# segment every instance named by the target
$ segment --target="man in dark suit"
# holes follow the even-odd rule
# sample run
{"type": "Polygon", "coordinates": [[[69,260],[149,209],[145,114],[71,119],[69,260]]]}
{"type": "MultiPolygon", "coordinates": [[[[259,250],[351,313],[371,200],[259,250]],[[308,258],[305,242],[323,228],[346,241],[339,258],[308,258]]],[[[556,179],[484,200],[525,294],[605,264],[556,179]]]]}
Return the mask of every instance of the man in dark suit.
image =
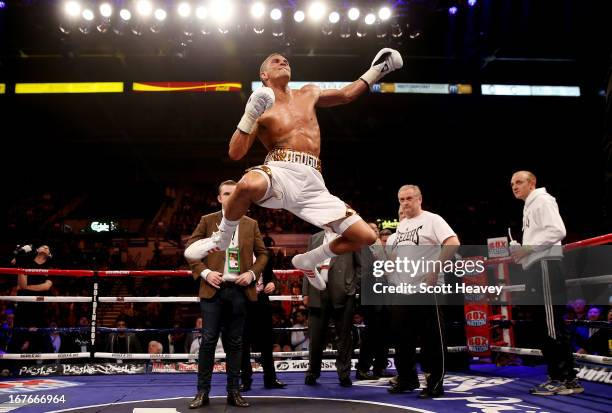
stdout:
{"type": "MultiPolygon", "coordinates": [[[[211,385],[215,350],[221,329],[223,329],[227,377],[227,403],[239,407],[248,407],[249,403],[240,396],[239,387],[240,368],[242,345],[242,336],[246,313],[246,301],[257,301],[255,282],[263,270],[268,260],[268,256],[256,221],[247,217],[242,217],[233,235],[229,248],[225,251],[210,251],[205,258],[199,257],[190,247],[194,242],[211,236],[212,232],[216,230],[222,218],[222,211],[203,216],[189,240],[185,253],[195,280],[201,279],[199,292],[203,320],[202,341],[199,352],[198,381],[198,392],[188,408],[197,408],[209,403],[208,395],[211,385]]],[[[219,185],[218,201],[222,204],[236,188],[236,181],[225,181],[219,185]]]]}
{"type": "Polygon", "coordinates": [[[253,373],[250,354],[251,344],[255,344],[261,355],[261,361],[264,377],[264,387],[268,389],[283,388],[287,385],[277,379],[272,355],[273,339],[272,312],[268,295],[273,293],[278,288],[278,280],[274,273],[274,254],[273,250],[268,250],[269,258],[267,265],[261,276],[259,276],[256,283],[257,301],[247,303],[247,316],[243,338],[243,344],[241,370],[241,380],[240,391],[247,391],[251,389],[253,373]]]}
{"type": "MultiPolygon", "coordinates": [[[[359,309],[364,319],[365,328],[359,331],[361,340],[359,344],[360,351],[356,368],[355,378],[359,380],[374,380],[384,377],[392,377],[393,375],[387,371],[389,347],[388,338],[390,327],[390,313],[388,305],[376,304],[363,304],[363,301],[359,309]],[[374,368],[370,372],[370,367],[374,368]]],[[[382,242],[379,238],[363,255],[362,268],[368,270],[373,268],[373,263],[375,259],[374,253],[379,254],[382,250],[382,242]]],[[[378,234],[379,232],[376,223],[368,223],[378,234]]]]}
{"type": "MultiPolygon", "coordinates": [[[[310,385],[316,384],[316,379],[320,376],[322,357],[330,317],[334,320],[337,339],[337,351],[336,366],[341,386],[348,387],[352,385],[350,377],[352,346],[351,334],[353,314],[355,306],[355,296],[360,286],[363,256],[367,247],[363,247],[361,251],[345,253],[322,263],[320,272],[324,280],[327,278],[327,288],[323,290],[315,289],[304,276],[303,287],[304,302],[308,305],[310,342],[309,353],[309,368],[305,380],[305,384],[310,385]]],[[[337,235],[330,231],[321,231],[310,238],[309,251],[325,243],[331,242],[337,235]]]]}

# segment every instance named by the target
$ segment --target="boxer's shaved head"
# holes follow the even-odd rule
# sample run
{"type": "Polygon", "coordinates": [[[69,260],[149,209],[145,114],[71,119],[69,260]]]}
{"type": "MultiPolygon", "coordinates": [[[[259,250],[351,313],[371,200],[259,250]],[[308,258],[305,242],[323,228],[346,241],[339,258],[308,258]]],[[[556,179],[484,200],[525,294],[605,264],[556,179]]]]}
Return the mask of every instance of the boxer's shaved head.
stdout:
{"type": "Polygon", "coordinates": [[[289,63],[286,57],[280,53],[275,52],[267,56],[266,58],[262,63],[260,67],[260,78],[262,82],[265,86],[268,86],[267,81],[269,67],[271,62],[276,62],[276,58],[277,60],[286,62],[287,67],[289,67],[289,63]],[[265,74],[265,79],[264,77],[265,74]]]}
{"type": "Polygon", "coordinates": [[[275,52],[267,56],[265,60],[262,63],[260,67],[260,71],[258,72],[263,73],[267,68],[268,64],[272,57],[277,56],[285,57],[280,53],[275,52]]]}

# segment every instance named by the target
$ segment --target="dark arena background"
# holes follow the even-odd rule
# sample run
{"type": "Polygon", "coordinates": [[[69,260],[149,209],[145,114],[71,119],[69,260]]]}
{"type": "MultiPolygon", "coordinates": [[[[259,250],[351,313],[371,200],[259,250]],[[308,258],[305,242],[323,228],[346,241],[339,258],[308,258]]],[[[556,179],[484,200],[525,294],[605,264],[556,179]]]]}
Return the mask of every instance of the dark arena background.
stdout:
{"type": "MultiPolygon", "coordinates": [[[[414,393],[390,394],[386,377],[354,378],[363,332],[368,329],[367,310],[357,299],[352,330],[352,388],[339,387],[335,369],[335,326],[330,326],[321,376],[316,386],[304,385],[309,349],[294,345],[298,333],[308,338],[308,323],[295,317],[309,308],[303,302],[302,272],[293,268],[291,257],[306,250],[310,235],[320,230],[287,212],[252,206],[248,212],[271,243],[277,283],[270,299],[276,370],[286,389],[265,389],[258,353],[253,355],[253,390],[242,393],[254,412],[298,408],[304,411],[533,412],[608,412],[612,410],[611,261],[612,223],[612,0],[359,0],[351,1],[157,0],[0,0],[0,107],[2,154],[0,165],[0,412],[185,412],[196,391],[197,356],[189,346],[200,334],[199,281],[194,281],[183,254],[188,239],[203,215],[218,211],[217,184],[228,179],[239,180],[246,169],[263,163],[267,151],[258,140],[239,162],[228,158],[228,145],[251,93],[260,86],[259,66],[270,53],[279,52],[290,62],[292,88],[315,82],[324,88],[340,88],[362,76],[381,47],[397,49],[404,64],[350,104],[316,110],[321,133],[321,162],[327,188],[383,231],[397,228],[399,186],[416,183],[422,191],[424,209],[443,216],[466,247],[462,255],[485,255],[490,261],[483,276],[498,280],[521,272],[508,256],[508,229],[520,241],[523,203],[514,198],[509,181],[516,170],[529,170],[556,200],[568,233],[564,240],[569,279],[590,279],[581,283],[592,295],[568,292],[567,323],[584,392],[570,396],[537,397],[527,390],[546,379],[546,369],[533,334],[528,306],[486,306],[484,332],[475,336],[467,297],[443,308],[448,354],[444,396],[421,401],[414,393]],[[54,286],[40,293],[21,295],[16,274],[51,280],[54,286]],[[26,271],[41,244],[50,246],[51,256],[42,269],[26,271]],[[139,346],[129,351],[113,349],[111,338],[128,334],[139,346]],[[34,328],[18,320],[24,309],[41,323],[34,328]],[[152,354],[151,341],[162,343],[162,354],[152,354]],[[585,345],[597,333],[599,346],[585,345]]],[[[225,355],[220,347],[216,355],[209,411],[225,411],[225,355]]],[[[395,375],[392,338],[387,373],[395,375]]]]}

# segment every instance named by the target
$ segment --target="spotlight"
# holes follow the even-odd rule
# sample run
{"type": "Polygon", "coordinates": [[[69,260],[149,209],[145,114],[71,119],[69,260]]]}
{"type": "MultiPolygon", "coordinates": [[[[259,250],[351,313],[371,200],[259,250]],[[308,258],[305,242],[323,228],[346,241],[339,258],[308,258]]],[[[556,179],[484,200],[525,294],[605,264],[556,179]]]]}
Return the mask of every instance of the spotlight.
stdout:
{"type": "Polygon", "coordinates": [[[154,13],[154,17],[158,22],[162,22],[166,20],[167,16],[167,12],[165,10],[161,9],[156,9],[154,13]]]}
{"type": "Polygon", "coordinates": [[[71,0],[63,3],[63,9],[65,17],[61,18],[59,28],[61,32],[65,34],[69,34],[76,29],[78,20],[81,15],[82,7],[77,1],[71,0]]]}
{"type": "Polygon", "coordinates": [[[272,20],[272,25],[271,32],[273,37],[282,37],[284,34],[284,24],[282,18],[282,11],[277,6],[270,11],[270,17],[272,20]]]}
{"type": "Polygon", "coordinates": [[[65,5],[65,10],[66,14],[70,17],[77,17],[81,15],[81,5],[76,1],[68,1],[65,5]]]}
{"type": "Polygon", "coordinates": [[[99,7],[99,11],[101,16],[107,19],[109,19],[112,15],[112,7],[110,3],[102,3],[99,7]]]}
{"type": "Polygon", "coordinates": [[[208,9],[204,6],[200,6],[196,8],[195,14],[197,19],[198,19],[200,27],[200,31],[202,35],[207,35],[210,33],[211,29],[209,23],[207,23],[207,19],[209,14],[208,9]]]}
{"type": "Polygon", "coordinates": [[[270,14],[270,18],[275,21],[279,21],[282,17],[282,12],[279,8],[275,8],[271,10],[270,14]]]}
{"type": "Polygon", "coordinates": [[[84,9],[82,13],[82,16],[85,21],[89,22],[93,21],[93,20],[95,16],[92,10],[88,9],[84,9]]]}
{"type": "Polygon", "coordinates": [[[197,7],[195,12],[197,19],[201,20],[205,20],[208,16],[208,11],[206,7],[204,6],[201,6],[197,7]]]}
{"type": "Polygon", "coordinates": [[[82,14],[80,15],[84,17],[82,18],[89,22],[93,20],[95,16],[93,13],[94,12],[89,9],[84,9],[82,14]]]}
{"type": "Polygon", "coordinates": [[[163,9],[156,9],[153,14],[154,18],[154,22],[152,26],[150,28],[151,32],[155,33],[159,33],[164,25],[167,18],[167,12],[163,9]]]}
{"type": "Polygon", "coordinates": [[[219,33],[223,35],[227,34],[229,32],[229,28],[227,24],[231,19],[233,15],[234,11],[234,5],[228,0],[212,0],[210,4],[210,13],[213,19],[217,24],[217,28],[219,33]]]}
{"type": "Polygon", "coordinates": [[[326,35],[330,35],[334,32],[334,28],[339,21],[340,19],[340,15],[338,12],[334,11],[329,14],[327,21],[323,24],[322,29],[322,33],[326,35]]]}
{"type": "Polygon", "coordinates": [[[385,6],[380,9],[378,13],[378,18],[379,16],[380,20],[384,21],[388,20],[391,16],[392,13],[391,12],[390,8],[385,6]]]}
{"type": "Polygon", "coordinates": [[[6,8],[6,2],[2,1],[0,1],[0,9],[2,9],[6,8]]]}
{"type": "Polygon", "coordinates": [[[356,33],[357,37],[361,38],[366,37],[371,30],[373,25],[376,20],[376,16],[372,13],[368,13],[365,17],[364,19],[360,20],[357,26],[356,33]]]}
{"type": "Polygon", "coordinates": [[[355,21],[359,18],[360,14],[359,8],[353,7],[348,11],[348,16],[351,21],[355,21]]]}
{"type": "Polygon", "coordinates": [[[265,12],[265,5],[260,2],[255,2],[251,7],[250,11],[251,15],[255,21],[253,24],[253,31],[257,34],[262,34],[264,31],[264,26],[262,17],[264,16],[265,12]]]}
{"type": "Polygon", "coordinates": [[[214,20],[219,23],[227,23],[231,18],[233,14],[234,9],[233,5],[230,1],[218,0],[214,0],[210,3],[211,15],[214,20]]]}
{"type": "Polygon", "coordinates": [[[127,9],[121,9],[119,15],[122,21],[126,22],[131,20],[132,15],[130,11],[127,9]]]}
{"type": "Polygon", "coordinates": [[[151,15],[153,11],[153,7],[152,3],[148,0],[139,0],[136,4],[136,9],[138,14],[143,17],[147,17],[151,15]]]}
{"type": "Polygon", "coordinates": [[[107,33],[111,26],[112,7],[110,3],[102,3],[99,7],[99,12],[102,17],[102,21],[97,26],[97,30],[101,33],[107,33]]]}
{"type": "Polygon", "coordinates": [[[294,20],[298,23],[300,23],[304,21],[305,17],[305,13],[301,10],[297,10],[294,14],[294,20]]]}
{"type": "Polygon", "coordinates": [[[81,14],[83,21],[80,22],[79,27],[79,31],[84,34],[86,34],[90,33],[92,25],[93,19],[94,21],[95,16],[92,10],[90,9],[84,9],[81,14]]]}
{"type": "Polygon", "coordinates": [[[119,13],[119,18],[117,22],[113,27],[113,32],[117,35],[121,36],[125,34],[127,28],[130,21],[132,17],[131,12],[127,9],[121,9],[119,13]]]}
{"type": "Polygon", "coordinates": [[[468,6],[473,7],[477,4],[477,0],[468,0],[468,6]]]}
{"type": "Polygon", "coordinates": [[[76,1],[71,0],[65,3],[64,8],[65,13],[70,17],[74,18],[80,16],[81,14],[81,5],[76,1]]]}
{"type": "Polygon", "coordinates": [[[177,10],[178,15],[182,18],[188,18],[191,14],[191,6],[189,3],[183,2],[178,5],[177,10]]]}
{"type": "Polygon", "coordinates": [[[452,6],[448,9],[448,13],[451,15],[456,15],[458,11],[458,8],[456,6],[452,6]]]}
{"type": "Polygon", "coordinates": [[[330,23],[335,24],[339,22],[340,18],[340,16],[338,12],[335,11],[330,13],[328,19],[330,23]]]}
{"type": "Polygon", "coordinates": [[[260,19],[265,13],[265,6],[264,4],[260,2],[255,2],[251,7],[250,11],[253,18],[260,19]]]}
{"type": "Polygon", "coordinates": [[[317,21],[321,20],[323,16],[324,16],[326,11],[326,7],[323,3],[319,2],[314,2],[309,6],[308,11],[308,17],[314,21],[317,21]]]}

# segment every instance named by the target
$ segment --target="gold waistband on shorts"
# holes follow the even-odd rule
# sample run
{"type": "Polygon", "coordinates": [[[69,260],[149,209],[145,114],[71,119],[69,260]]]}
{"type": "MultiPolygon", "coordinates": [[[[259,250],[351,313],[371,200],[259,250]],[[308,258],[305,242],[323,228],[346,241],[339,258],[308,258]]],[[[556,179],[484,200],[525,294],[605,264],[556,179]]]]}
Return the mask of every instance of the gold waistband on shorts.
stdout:
{"type": "Polygon", "coordinates": [[[311,167],[321,172],[322,170],[321,163],[320,159],[313,155],[303,152],[293,150],[289,149],[274,149],[268,153],[265,159],[265,163],[272,161],[280,161],[296,163],[306,165],[311,167]]]}

